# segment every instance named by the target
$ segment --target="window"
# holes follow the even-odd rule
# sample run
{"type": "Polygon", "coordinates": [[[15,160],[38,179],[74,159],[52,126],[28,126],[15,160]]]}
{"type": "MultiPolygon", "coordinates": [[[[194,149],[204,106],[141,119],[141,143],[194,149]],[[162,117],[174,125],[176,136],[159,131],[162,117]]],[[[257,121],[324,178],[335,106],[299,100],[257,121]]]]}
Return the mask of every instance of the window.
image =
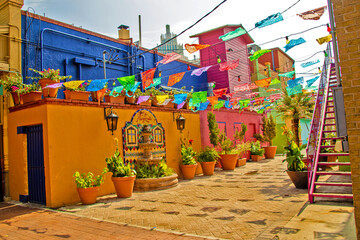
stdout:
{"type": "Polygon", "coordinates": [[[130,126],[127,130],[127,144],[137,144],[137,132],[135,128],[131,127],[130,126]]]}
{"type": "Polygon", "coordinates": [[[155,137],[155,143],[162,143],[162,133],[161,129],[155,129],[154,133],[155,137]]]}

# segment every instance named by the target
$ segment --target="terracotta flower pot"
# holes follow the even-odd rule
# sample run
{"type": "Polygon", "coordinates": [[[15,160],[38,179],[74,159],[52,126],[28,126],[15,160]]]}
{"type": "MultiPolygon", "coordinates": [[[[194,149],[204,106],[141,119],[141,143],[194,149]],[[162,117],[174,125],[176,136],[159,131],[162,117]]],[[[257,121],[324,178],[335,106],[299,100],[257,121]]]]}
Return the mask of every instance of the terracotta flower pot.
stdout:
{"type": "Polygon", "coordinates": [[[181,165],[181,170],[183,174],[183,179],[193,179],[195,176],[197,165],[198,164],[194,164],[192,165],[181,165]]]}
{"type": "Polygon", "coordinates": [[[268,159],[274,159],[275,157],[276,152],[277,148],[277,146],[270,146],[266,147],[262,147],[265,149],[265,158],[268,159]]]}
{"type": "Polygon", "coordinates": [[[251,159],[251,153],[248,149],[248,151],[245,151],[243,155],[243,158],[250,159],[251,159]]]}
{"type": "Polygon", "coordinates": [[[111,178],[113,182],[117,195],[117,197],[122,198],[124,198],[131,197],[133,192],[134,184],[136,178],[135,174],[134,176],[128,177],[113,177],[111,178]]]}
{"type": "Polygon", "coordinates": [[[291,180],[297,189],[298,188],[303,189],[307,189],[308,187],[308,176],[307,171],[286,171],[291,180]]]}
{"type": "Polygon", "coordinates": [[[46,87],[46,86],[54,84],[59,82],[60,81],[55,81],[48,78],[44,79],[39,79],[39,83],[42,89],[42,94],[44,98],[56,98],[57,96],[58,88],[43,88],[46,87]]]}
{"type": "Polygon", "coordinates": [[[246,165],[246,160],[248,159],[244,158],[238,158],[237,161],[236,167],[238,167],[246,165]]]}
{"type": "Polygon", "coordinates": [[[263,156],[259,155],[251,155],[251,157],[252,161],[257,162],[261,160],[262,160],[263,156]]]}
{"type": "Polygon", "coordinates": [[[42,92],[38,91],[34,91],[36,92],[32,92],[26,93],[22,95],[22,99],[24,104],[27,103],[34,102],[42,99],[42,92]]]}
{"type": "Polygon", "coordinates": [[[130,97],[126,96],[125,99],[125,103],[130,104],[136,104],[136,98],[134,97],[130,97]]]}
{"type": "Polygon", "coordinates": [[[104,93],[106,92],[102,91],[92,91],[91,93],[91,97],[93,102],[104,102],[104,93]]]}
{"type": "Polygon", "coordinates": [[[23,104],[22,94],[14,93],[16,92],[11,92],[11,94],[13,98],[14,104],[17,105],[23,104]]]}
{"type": "Polygon", "coordinates": [[[124,104],[125,100],[125,96],[121,96],[115,97],[107,95],[103,98],[105,98],[105,102],[110,103],[117,103],[124,104]]]}
{"type": "Polygon", "coordinates": [[[200,163],[202,168],[203,174],[207,176],[209,176],[213,175],[216,161],[212,161],[210,162],[202,162],[200,163]]]}
{"type": "Polygon", "coordinates": [[[65,99],[72,100],[89,101],[89,94],[91,94],[87,91],[74,91],[66,90],[64,91],[65,97],[65,99]]]}
{"type": "Polygon", "coordinates": [[[99,189],[99,187],[92,187],[90,188],[77,188],[77,191],[79,195],[81,202],[85,205],[92,204],[96,203],[97,194],[99,189]]]}
{"type": "Polygon", "coordinates": [[[237,162],[238,154],[219,154],[220,158],[220,160],[223,170],[234,170],[236,166],[237,162]]]}

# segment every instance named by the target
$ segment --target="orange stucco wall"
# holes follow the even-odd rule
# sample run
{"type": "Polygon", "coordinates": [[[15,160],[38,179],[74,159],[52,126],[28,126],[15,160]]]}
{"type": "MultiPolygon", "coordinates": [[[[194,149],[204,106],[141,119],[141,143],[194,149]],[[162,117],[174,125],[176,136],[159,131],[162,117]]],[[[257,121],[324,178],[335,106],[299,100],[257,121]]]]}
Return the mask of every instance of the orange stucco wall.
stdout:
{"type": "MultiPolygon", "coordinates": [[[[26,134],[17,134],[17,127],[30,125],[43,124],[44,158],[46,190],[46,205],[50,207],[57,207],[72,203],[79,202],[73,175],[75,171],[86,172],[90,171],[98,175],[106,165],[105,158],[111,156],[115,150],[114,137],[119,138],[119,146],[122,154],[122,133],[121,129],[139,108],[133,107],[114,109],[119,117],[118,128],[113,137],[107,129],[103,111],[103,107],[83,105],[79,106],[68,104],[45,104],[10,112],[9,117],[9,161],[10,183],[10,194],[13,199],[18,200],[20,194],[27,194],[27,177],[26,134]]],[[[173,120],[173,111],[156,111],[156,108],[150,108],[165,130],[167,164],[181,176],[179,165],[181,159],[180,150],[180,133],[176,128],[176,124],[173,120]]],[[[194,140],[194,149],[199,150],[201,146],[199,114],[187,111],[182,113],[186,120],[186,127],[183,133],[194,140]]],[[[99,193],[99,196],[115,192],[111,179],[111,173],[108,173],[99,193]]]]}

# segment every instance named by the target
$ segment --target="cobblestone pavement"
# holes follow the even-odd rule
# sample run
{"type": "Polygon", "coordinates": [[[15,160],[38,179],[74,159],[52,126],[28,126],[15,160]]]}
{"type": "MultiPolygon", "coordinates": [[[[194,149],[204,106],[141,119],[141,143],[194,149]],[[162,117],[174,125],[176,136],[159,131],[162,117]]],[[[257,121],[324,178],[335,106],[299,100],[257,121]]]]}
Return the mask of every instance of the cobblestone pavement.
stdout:
{"type": "Polygon", "coordinates": [[[282,161],[283,156],[270,160],[263,160],[259,162],[249,162],[244,166],[231,171],[216,171],[213,176],[198,176],[193,180],[186,180],[180,181],[178,186],[168,190],[134,193],[132,197],[127,199],[119,199],[112,195],[106,196],[99,199],[97,204],[90,206],[80,206],[80,205],[64,207],[58,210],[67,212],[80,216],[118,223],[122,223],[154,229],[193,234],[200,236],[230,239],[272,239],[289,221],[292,217],[299,213],[307,200],[307,190],[295,189],[285,171],[286,166],[282,161]]]}

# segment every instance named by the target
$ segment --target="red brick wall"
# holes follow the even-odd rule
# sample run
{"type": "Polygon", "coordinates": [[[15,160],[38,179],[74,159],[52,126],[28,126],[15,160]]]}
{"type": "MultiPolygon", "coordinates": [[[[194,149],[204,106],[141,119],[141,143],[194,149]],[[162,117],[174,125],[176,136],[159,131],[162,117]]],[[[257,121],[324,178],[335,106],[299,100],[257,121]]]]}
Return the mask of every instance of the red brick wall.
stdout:
{"type": "Polygon", "coordinates": [[[351,167],[354,199],[355,217],[358,239],[360,239],[360,172],[360,106],[357,102],[360,98],[360,25],[360,0],[333,0],[334,13],[336,25],[336,31],[338,39],[339,53],[341,71],[345,105],[347,128],[349,139],[349,150],[351,163],[351,167]]]}

